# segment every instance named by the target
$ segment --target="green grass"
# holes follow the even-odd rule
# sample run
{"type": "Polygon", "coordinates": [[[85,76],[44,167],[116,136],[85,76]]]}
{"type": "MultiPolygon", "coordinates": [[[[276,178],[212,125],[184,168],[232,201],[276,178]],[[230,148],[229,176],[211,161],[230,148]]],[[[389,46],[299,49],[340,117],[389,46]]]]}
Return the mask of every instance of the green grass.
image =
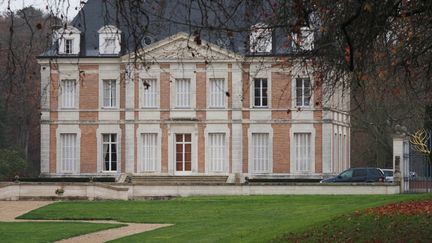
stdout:
{"type": "Polygon", "coordinates": [[[316,226],[301,233],[287,235],[273,241],[275,242],[432,242],[432,233],[431,229],[432,223],[432,219],[431,215],[391,215],[385,216],[363,215],[358,216],[350,214],[338,218],[324,225],[316,226]]]}
{"type": "Polygon", "coordinates": [[[164,223],[174,224],[174,226],[158,229],[154,231],[134,235],[117,240],[119,242],[254,242],[265,242],[290,232],[301,232],[312,226],[326,222],[338,216],[357,210],[403,200],[432,198],[430,194],[422,195],[393,195],[343,196],[245,196],[223,197],[197,197],[183,198],[167,201],[132,201],[64,202],[52,204],[31,212],[21,217],[28,219],[111,219],[125,222],[164,223]]]}
{"type": "Polygon", "coordinates": [[[69,222],[0,222],[0,242],[4,243],[11,242],[51,242],[93,232],[111,228],[116,228],[122,226],[121,224],[101,224],[91,223],[69,222]]]}

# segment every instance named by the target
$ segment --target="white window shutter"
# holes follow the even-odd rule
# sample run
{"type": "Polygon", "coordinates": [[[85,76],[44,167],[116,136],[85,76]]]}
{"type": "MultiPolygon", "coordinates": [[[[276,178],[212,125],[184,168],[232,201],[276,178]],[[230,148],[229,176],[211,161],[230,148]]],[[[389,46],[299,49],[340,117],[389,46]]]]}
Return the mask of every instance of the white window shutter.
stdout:
{"type": "Polygon", "coordinates": [[[210,94],[209,107],[214,108],[221,108],[225,107],[225,91],[224,93],[225,88],[224,83],[224,79],[210,79],[210,94]]]}
{"type": "Polygon", "coordinates": [[[226,154],[225,137],[225,133],[209,133],[208,136],[208,148],[209,156],[208,154],[209,162],[209,171],[212,172],[224,172],[225,170],[225,158],[226,154]]]}
{"type": "Polygon", "coordinates": [[[157,133],[143,133],[142,136],[142,155],[141,170],[144,172],[153,172],[157,170],[157,162],[158,164],[157,157],[157,133]]]}
{"type": "Polygon", "coordinates": [[[61,91],[61,107],[64,108],[75,108],[76,87],[76,83],[75,80],[62,80],[61,91]]]}
{"type": "Polygon", "coordinates": [[[157,80],[155,79],[147,79],[142,81],[143,83],[143,87],[142,106],[145,108],[155,108],[158,106],[157,103],[158,93],[157,84],[157,80]]]}
{"type": "Polygon", "coordinates": [[[188,79],[176,79],[176,107],[179,108],[190,108],[191,106],[191,93],[190,88],[191,90],[190,80],[188,79]]]}
{"type": "Polygon", "coordinates": [[[295,149],[295,165],[296,171],[301,172],[307,172],[311,171],[312,155],[311,142],[312,144],[311,137],[311,133],[295,133],[294,135],[295,149]]]}
{"type": "Polygon", "coordinates": [[[267,173],[271,172],[270,161],[270,153],[269,134],[267,133],[253,133],[252,136],[253,161],[253,163],[252,168],[254,173],[267,173]]]}
{"type": "Polygon", "coordinates": [[[60,144],[61,149],[60,154],[60,169],[61,173],[74,173],[76,169],[76,164],[77,160],[76,156],[77,146],[77,135],[75,134],[70,134],[66,133],[64,134],[60,134],[60,144]]]}

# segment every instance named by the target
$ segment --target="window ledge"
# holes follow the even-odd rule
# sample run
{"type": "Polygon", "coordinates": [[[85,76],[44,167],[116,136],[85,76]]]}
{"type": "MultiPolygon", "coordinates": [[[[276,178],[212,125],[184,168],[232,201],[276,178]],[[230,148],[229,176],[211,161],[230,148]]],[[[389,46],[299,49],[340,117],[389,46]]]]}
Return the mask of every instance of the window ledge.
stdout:
{"type": "Polygon", "coordinates": [[[64,111],[78,111],[78,108],[61,108],[57,111],[61,111],[59,112],[64,111]]]}

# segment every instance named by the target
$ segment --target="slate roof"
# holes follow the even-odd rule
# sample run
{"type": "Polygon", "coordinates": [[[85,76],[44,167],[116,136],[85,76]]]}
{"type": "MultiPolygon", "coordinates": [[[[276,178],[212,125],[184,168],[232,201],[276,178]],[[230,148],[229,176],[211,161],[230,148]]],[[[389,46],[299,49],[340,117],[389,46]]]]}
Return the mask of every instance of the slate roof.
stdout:
{"type": "MultiPolygon", "coordinates": [[[[208,1],[208,8],[203,8],[198,1],[188,0],[146,0],[142,1],[130,0],[88,0],[84,6],[70,24],[81,31],[81,45],[79,57],[105,57],[120,56],[137,50],[143,47],[142,41],[145,36],[155,42],[180,32],[184,32],[200,36],[200,38],[219,46],[243,55],[250,55],[248,46],[250,27],[268,17],[258,13],[272,10],[266,10],[265,1],[261,9],[252,9],[248,6],[249,0],[245,1],[236,0],[208,1]],[[122,52],[118,55],[100,55],[98,30],[102,27],[109,24],[118,27],[122,32],[122,52]],[[236,12],[235,16],[229,13],[236,12]]],[[[275,28],[273,32],[273,45],[272,52],[264,55],[279,55],[293,52],[288,35],[282,28],[275,28]]],[[[40,56],[45,57],[59,56],[56,52],[55,45],[40,56]]]]}

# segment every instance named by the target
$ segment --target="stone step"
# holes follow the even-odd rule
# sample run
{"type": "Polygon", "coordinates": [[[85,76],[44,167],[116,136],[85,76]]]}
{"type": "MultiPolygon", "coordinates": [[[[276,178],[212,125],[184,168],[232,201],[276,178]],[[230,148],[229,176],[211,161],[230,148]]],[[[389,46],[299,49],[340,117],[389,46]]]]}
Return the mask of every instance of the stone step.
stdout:
{"type": "Polygon", "coordinates": [[[228,176],[132,176],[130,181],[134,184],[153,184],[151,185],[159,184],[163,185],[164,184],[171,184],[169,185],[176,184],[222,184],[227,182],[228,176]]]}

